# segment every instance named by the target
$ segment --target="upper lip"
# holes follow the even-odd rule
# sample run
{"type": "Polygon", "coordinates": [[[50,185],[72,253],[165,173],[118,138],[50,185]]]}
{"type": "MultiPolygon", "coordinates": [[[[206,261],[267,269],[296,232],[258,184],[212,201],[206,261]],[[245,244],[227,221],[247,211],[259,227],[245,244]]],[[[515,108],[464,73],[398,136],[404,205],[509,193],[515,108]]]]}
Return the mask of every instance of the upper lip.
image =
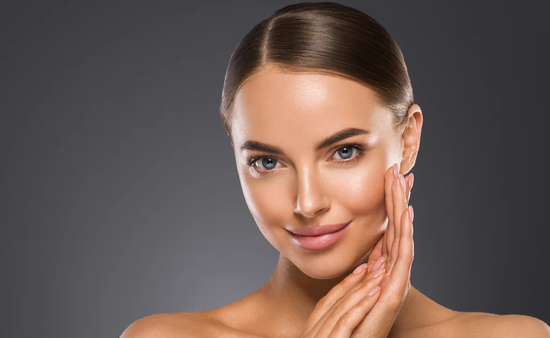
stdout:
{"type": "Polygon", "coordinates": [[[345,223],[333,224],[322,225],[311,227],[306,227],[291,229],[286,229],[295,235],[306,236],[316,236],[336,232],[348,225],[351,221],[345,223]]]}

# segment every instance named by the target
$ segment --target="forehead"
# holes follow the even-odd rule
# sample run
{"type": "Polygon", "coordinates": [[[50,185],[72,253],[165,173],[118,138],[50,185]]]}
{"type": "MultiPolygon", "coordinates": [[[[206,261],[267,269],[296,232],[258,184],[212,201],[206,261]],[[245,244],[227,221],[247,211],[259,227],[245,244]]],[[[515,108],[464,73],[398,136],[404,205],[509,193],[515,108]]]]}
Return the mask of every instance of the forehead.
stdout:
{"type": "Polygon", "coordinates": [[[372,90],[354,81],[333,75],[297,72],[283,72],[277,68],[272,67],[261,71],[247,80],[236,94],[233,110],[232,129],[235,147],[248,140],[253,140],[278,145],[282,147],[303,145],[310,146],[326,136],[343,129],[352,127],[373,130],[386,129],[391,124],[389,111],[385,110],[372,90]]]}

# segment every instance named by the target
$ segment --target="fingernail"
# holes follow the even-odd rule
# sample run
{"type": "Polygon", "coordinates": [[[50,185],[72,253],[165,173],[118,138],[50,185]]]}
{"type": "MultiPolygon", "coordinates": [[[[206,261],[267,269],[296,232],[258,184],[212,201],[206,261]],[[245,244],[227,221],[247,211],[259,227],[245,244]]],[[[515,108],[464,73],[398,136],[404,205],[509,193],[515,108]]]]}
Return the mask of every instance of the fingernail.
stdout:
{"type": "Polygon", "coordinates": [[[399,175],[399,176],[401,187],[403,191],[404,193],[405,191],[405,181],[403,175],[399,175]]]}
{"type": "Polygon", "coordinates": [[[371,278],[375,278],[379,276],[385,272],[386,271],[385,268],[384,268],[377,270],[371,277],[371,278]]]}
{"type": "Polygon", "coordinates": [[[412,173],[408,176],[410,176],[409,181],[409,190],[411,190],[413,186],[414,182],[414,174],[412,173]]]}
{"type": "Polygon", "coordinates": [[[373,295],[381,289],[380,286],[376,286],[367,293],[367,296],[371,296],[373,295]]]}
{"type": "Polygon", "coordinates": [[[367,265],[368,264],[364,263],[360,265],[352,272],[355,274],[359,274],[364,271],[367,267],[367,265]]]}
{"type": "Polygon", "coordinates": [[[376,271],[382,264],[385,260],[385,257],[383,256],[381,256],[375,263],[373,266],[371,271],[376,271]]]}
{"type": "Polygon", "coordinates": [[[395,163],[393,167],[393,169],[394,177],[397,178],[398,176],[398,172],[397,163],[395,163]]]}
{"type": "Polygon", "coordinates": [[[412,205],[410,205],[409,208],[409,213],[411,221],[411,223],[414,219],[414,211],[412,205]]]}

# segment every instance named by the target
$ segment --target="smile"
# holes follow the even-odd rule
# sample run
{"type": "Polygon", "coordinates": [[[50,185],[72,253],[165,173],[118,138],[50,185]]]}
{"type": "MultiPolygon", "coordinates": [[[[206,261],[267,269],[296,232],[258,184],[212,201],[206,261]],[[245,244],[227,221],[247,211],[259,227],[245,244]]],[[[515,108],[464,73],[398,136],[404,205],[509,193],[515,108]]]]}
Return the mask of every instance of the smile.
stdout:
{"type": "Polygon", "coordinates": [[[334,245],[343,238],[349,225],[351,221],[343,226],[336,227],[340,229],[333,232],[317,235],[299,235],[289,231],[291,235],[294,242],[301,247],[307,250],[321,250],[326,249],[334,245]]]}

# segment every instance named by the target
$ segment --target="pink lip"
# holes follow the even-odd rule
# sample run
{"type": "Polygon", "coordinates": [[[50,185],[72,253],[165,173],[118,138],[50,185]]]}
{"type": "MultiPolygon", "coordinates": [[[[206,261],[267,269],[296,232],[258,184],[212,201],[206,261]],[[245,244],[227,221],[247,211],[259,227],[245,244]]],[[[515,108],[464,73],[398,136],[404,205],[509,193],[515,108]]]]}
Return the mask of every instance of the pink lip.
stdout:
{"type": "Polygon", "coordinates": [[[290,230],[293,241],[302,248],[310,250],[322,250],[330,247],[337,243],[345,234],[349,224],[351,223],[351,221],[347,223],[319,226],[312,228],[299,228],[290,230]]]}

